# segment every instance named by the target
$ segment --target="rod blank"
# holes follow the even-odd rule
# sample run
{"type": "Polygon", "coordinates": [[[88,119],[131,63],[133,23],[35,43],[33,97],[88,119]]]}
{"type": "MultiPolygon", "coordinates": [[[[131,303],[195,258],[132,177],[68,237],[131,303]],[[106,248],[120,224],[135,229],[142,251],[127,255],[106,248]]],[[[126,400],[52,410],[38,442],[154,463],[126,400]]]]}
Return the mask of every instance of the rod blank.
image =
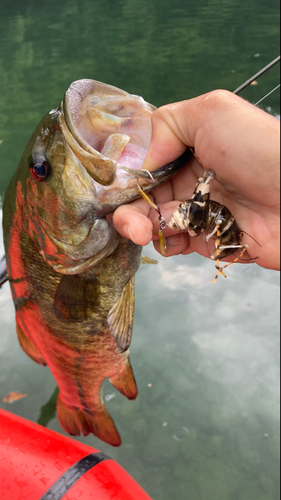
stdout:
{"type": "Polygon", "coordinates": [[[280,61],[280,55],[272,61],[258,72],[249,79],[243,83],[243,84],[233,91],[234,94],[238,94],[239,93],[245,88],[249,85],[260,76],[280,61]]]}

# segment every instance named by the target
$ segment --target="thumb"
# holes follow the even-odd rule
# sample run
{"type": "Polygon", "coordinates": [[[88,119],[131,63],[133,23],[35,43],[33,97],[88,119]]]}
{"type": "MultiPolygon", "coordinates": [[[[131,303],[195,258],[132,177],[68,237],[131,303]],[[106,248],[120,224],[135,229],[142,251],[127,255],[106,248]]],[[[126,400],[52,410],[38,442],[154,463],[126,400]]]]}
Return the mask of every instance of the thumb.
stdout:
{"type": "Polygon", "coordinates": [[[149,170],[154,170],[178,158],[189,146],[193,147],[195,138],[199,125],[198,114],[197,110],[200,103],[198,102],[203,96],[200,97],[163,106],[155,110],[152,115],[152,133],[151,142],[145,159],[142,168],[149,170]]]}

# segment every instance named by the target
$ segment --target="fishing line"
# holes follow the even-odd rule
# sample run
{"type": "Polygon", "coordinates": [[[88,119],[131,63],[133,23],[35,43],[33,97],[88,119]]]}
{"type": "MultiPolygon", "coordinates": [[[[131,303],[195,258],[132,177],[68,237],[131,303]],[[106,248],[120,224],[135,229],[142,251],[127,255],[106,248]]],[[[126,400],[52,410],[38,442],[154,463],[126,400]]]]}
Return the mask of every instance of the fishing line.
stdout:
{"type": "Polygon", "coordinates": [[[267,97],[280,87],[280,82],[279,85],[278,84],[275,88],[265,95],[265,96],[255,103],[255,107],[256,106],[261,102],[267,97]]]}

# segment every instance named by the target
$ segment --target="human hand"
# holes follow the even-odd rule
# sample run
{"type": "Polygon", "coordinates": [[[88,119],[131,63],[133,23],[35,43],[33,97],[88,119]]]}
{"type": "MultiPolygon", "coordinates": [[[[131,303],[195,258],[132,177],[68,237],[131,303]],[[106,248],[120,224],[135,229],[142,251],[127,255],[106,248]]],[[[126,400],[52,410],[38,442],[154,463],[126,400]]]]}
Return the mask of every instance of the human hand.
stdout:
{"type": "MultiPolygon", "coordinates": [[[[259,257],[256,262],[265,268],[279,269],[280,182],[279,178],[280,160],[280,121],[232,93],[222,90],[217,90],[190,100],[167,105],[156,110],[152,116],[152,137],[143,168],[152,171],[180,156],[188,146],[193,147],[204,168],[215,172],[215,179],[211,181],[211,199],[225,205],[233,214],[240,229],[246,233],[243,237],[243,243],[248,244],[248,253],[251,258],[259,257]]],[[[144,200],[139,199],[116,210],[113,217],[115,226],[120,234],[141,245],[146,245],[153,238],[155,247],[159,251],[158,231],[159,223],[157,214],[144,200]]],[[[194,157],[175,177],[150,192],[154,200],[160,207],[162,213],[168,223],[179,203],[191,197],[198,178],[202,175],[203,169],[194,157]]],[[[195,251],[204,256],[210,257],[214,246],[212,240],[207,241],[201,236],[193,238],[186,233],[177,233],[166,227],[167,256],[178,254],[187,254],[195,251]]]]}

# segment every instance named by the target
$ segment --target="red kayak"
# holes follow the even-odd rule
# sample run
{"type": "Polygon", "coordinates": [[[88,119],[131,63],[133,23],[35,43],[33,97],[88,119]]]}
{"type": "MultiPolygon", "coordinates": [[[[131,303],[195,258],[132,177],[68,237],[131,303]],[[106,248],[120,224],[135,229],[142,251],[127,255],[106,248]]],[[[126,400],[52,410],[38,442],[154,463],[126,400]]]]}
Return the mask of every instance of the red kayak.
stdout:
{"type": "Polygon", "coordinates": [[[152,500],[120,465],[106,455],[91,447],[0,409],[0,500],[131,500],[152,500]]]}

